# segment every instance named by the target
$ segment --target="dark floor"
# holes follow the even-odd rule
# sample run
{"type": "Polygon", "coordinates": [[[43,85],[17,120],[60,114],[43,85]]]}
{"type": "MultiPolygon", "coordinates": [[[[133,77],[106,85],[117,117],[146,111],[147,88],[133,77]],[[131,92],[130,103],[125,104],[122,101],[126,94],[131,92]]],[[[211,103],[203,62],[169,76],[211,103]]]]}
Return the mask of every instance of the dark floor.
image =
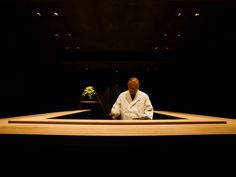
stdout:
{"type": "MultiPolygon", "coordinates": [[[[102,119],[100,120],[105,119],[111,119],[111,118],[101,112],[88,111],[90,112],[85,112],[69,115],[62,116],[53,118],[51,119],[98,119],[96,120],[102,119]]],[[[172,116],[165,115],[154,113],[153,118],[155,120],[159,120],[176,119],[183,119],[185,118],[181,118],[172,116]]]]}

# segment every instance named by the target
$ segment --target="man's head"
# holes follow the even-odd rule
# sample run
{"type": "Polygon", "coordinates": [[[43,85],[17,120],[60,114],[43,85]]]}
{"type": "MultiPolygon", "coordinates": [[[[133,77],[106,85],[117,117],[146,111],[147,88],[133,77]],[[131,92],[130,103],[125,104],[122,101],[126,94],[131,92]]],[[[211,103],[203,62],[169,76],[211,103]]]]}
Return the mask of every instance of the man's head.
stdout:
{"type": "Polygon", "coordinates": [[[131,95],[135,95],[137,92],[139,88],[140,84],[138,78],[134,77],[132,77],[128,80],[127,87],[128,85],[128,89],[131,95]]]}

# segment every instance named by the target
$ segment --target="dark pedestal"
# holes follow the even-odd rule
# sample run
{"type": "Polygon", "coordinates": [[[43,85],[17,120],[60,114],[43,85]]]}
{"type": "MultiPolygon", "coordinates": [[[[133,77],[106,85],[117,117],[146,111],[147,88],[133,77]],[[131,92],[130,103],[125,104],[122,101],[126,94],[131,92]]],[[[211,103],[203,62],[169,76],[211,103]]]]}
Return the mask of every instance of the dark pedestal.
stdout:
{"type": "Polygon", "coordinates": [[[90,100],[92,101],[87,100],[89,101],[80,101],[80,109],[88,109],[92,110],[86,113],[86,117],[84,118],[91,119],[104,119],[104,115],[105,116],[103,111],[101,102],[100,101],[96,101],[90,100]]]}

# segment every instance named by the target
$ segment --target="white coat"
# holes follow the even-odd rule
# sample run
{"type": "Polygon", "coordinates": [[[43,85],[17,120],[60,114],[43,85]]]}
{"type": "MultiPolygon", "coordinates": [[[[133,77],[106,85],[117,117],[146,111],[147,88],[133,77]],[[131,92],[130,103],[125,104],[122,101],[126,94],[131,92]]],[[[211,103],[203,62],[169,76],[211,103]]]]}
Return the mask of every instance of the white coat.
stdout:
{"type": "Polygon", "coordinates": [[[153,119],[153,107],[150,100],[148,95],[145,93],[139,90],[137,92],[133,101],[128,90],[123,92],[118,96],[118,97],[111,110],[111,112],[115,114],[116,115],[112,118],[118,118],[116,117],[121,116],[121,119],[127,120],[131,120],[134,118],[146,118],[153,119]]]}

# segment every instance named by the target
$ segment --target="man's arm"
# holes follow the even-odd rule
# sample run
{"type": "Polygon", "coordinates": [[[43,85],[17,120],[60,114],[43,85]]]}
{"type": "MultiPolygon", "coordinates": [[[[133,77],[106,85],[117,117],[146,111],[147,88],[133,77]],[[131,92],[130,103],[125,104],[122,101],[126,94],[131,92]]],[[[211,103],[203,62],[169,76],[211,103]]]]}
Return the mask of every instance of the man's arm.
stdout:
{"type": "Polygon", "coordinates": [[[148,96],[147,96],[144,107],[144,118],[151,119],[153,119],[153,107],[150,100],[148,96]]]}
{"type": "Polygon", "coordinates": [[[121,99],[119,95],[111,110],[111,113],[108,115],[114,119],[116,119],[120,116],[121,112],[120,113],[121,107],[121,99]]]}

